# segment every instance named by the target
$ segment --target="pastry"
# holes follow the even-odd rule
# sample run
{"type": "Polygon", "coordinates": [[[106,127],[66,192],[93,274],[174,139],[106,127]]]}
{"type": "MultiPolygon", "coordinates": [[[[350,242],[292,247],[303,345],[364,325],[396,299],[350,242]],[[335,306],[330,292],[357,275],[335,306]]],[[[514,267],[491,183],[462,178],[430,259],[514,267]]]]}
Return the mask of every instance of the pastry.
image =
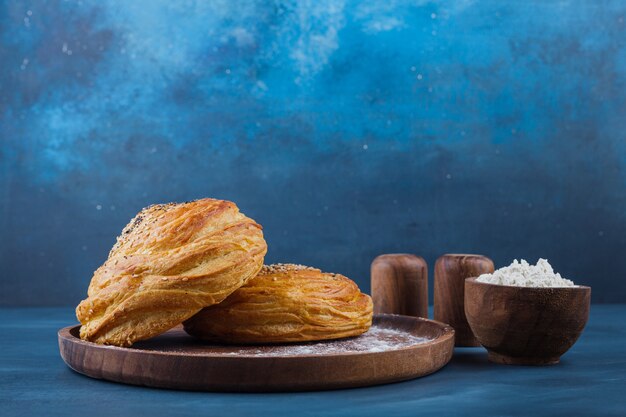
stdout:
{"type": "Polygon", "coordinates": [[[277,264],[263,267],[259,274],[221,303],[204,309],[184,323],[184,328],[190,335],[207,340],[230,343],[263,343],[302,342],[355,336],[367,331],[371,325],[373,308],[371,297],[362,293],[353,281],[340,274],[323,273],[319,269],[291,264],[277,264]]]}
{"type": "Polygon", "coordinates": [[[160,334],[194,315],[203,308],[220,302],[258,273],[262,266],[267,247],[260,224],[242,214],[234,203],[215,199],[203,199],[185,203],[158,204],[145,208],[125,227],[104,264],[95,271],[88,290],[88,298],[82,301],[76,309],[76,314],[81,324],[80,335],[82,339],[102,344],[129,346],[135,342],[160,334]]]}

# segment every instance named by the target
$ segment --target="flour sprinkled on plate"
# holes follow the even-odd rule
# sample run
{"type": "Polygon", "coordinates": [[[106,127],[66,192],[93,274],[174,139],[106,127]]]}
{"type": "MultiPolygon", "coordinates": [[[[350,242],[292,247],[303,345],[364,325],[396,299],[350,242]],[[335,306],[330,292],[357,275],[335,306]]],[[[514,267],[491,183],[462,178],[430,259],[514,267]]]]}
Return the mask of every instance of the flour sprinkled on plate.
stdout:
{"type": "Polygon", "coordinates": [[[250,346],[239,346],[225,354],[236,356],[258,356],[262,357],[273,356],[325,355],[347,353],[374,353],[401,349],[428,342],[432,339],[419,337],[402,330],[380,327],[373,325],[369,331],[359,336],[352,338],[300,344],[294,344],[274,345],[266,347],[250,346]]]}

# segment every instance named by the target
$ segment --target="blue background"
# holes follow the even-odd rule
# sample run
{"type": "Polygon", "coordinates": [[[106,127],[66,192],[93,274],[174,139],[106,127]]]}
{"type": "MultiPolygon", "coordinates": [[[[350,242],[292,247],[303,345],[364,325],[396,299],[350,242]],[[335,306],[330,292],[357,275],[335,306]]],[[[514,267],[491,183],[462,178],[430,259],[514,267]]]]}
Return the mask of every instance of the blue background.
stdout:
{"type": "Polygon", "coordinates": [[[421,255],[432,265],[443,252],[486,253],[501,267],[515,258],[547,257],[564,276],[593,287],[593,302],[626,301],[626,4],[622,1],[374,1],[194,1],[2,2],[0,9],[0,305],[74,305],[84,297],[92,271],[103,262],[119,231],[139,209],[151,203],[186,200],[208,196],[232,200],[264,226],[269,248],[267,262],[292,261],[350,275],[368,292],[370,262],[378,253],[409,252],[421,255]]]}

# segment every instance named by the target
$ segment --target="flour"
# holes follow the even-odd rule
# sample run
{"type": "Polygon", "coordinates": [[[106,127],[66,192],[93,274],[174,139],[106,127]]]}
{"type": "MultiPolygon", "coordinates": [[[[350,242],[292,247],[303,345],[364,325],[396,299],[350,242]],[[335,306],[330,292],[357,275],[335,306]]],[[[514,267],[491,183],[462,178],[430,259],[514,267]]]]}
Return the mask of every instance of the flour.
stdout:
{"type": "Polygon", "coordinates": [[[416,336],[403,330],[380,327],[374,324],[369,331],[357,337],[345,339],[300,344],[284,345],[272,345],[262,348],[253,346],[247,347],[240,347],[227,353],[228,355],[245,356],[260,356],[264,357],[279,356],[322,355],[348,353],[371,353],[382,352],[406,348],[431,341],[432,339],[416,336]]]}
{"type": "Polygon", "coordinates": [[[501,268],[490,274],[483,274],[478,277],[476,281],[486,283],[500,285],[524,287],[571,287],[576,285],[571,280],[565,279],[558,273],[554,273],[553,269],[546,259],[540,258],[536,265],[530,265],[526,260],[522,259],[520,263],[515,259],[512,264],[506,267],[501,268]]]}

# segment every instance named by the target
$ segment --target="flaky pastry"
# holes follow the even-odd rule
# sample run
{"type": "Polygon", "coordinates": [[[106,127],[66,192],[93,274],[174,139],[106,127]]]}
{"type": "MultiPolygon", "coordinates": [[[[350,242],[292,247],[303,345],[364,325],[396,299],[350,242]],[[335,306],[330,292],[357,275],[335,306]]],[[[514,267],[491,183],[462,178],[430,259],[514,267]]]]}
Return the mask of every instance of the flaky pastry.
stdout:
{"type": "Polygon", "coordinates": [[[265,343],[298,342],[333,339],[358,335],[367,331],[371,325],[373,308],[371,299],[368,295],[361,293],[357,285],[351,280],[340,274],[324,273],[314,268],[290,264],[277,264],[263,267],[259,274],[219,304],[204,309],[184,323],[184,328],[190,335],[207,340],[230,343],[265,343]]]}
{"type": "Polygon", "coordinates": [[[80,338],[98,343],[126,346],[161,333],[191,317],[203,308],[220,302],[260,271],[267,248],[261,226],[241,213],[234,203],[215,199],[203,199],[190,202],[153,205],[144,209],[125,227],[104,264],[95,271],[88,290],[88,298],[82,301],[75,310],[81,325],[80,338]]]}

